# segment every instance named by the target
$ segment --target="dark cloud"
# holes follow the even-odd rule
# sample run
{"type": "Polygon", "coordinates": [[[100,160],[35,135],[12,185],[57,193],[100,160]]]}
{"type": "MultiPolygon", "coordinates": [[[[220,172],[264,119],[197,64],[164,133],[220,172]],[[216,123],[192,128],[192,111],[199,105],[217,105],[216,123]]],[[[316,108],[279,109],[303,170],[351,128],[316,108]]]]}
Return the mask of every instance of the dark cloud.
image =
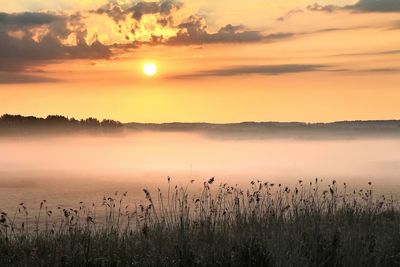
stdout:
{"type": "Polygon", "coordinates": [[[354,74],[360,74],[366,73],[370,74],[379,73],[384,73],[389,74],[398,73],[400,72],[400,68],[398,67],[387,67],[385,68],[378,68],[360,69],[343,69],[333,70],[335,71],[346,72],[350,72],[354,74]]]}
{"type": "Polygon", "coordinates": [[[94,12],[98,14],[105,14],[112,18],[117,22],[124,20],[128,15],[139,21],[143,15],[150,14],[159,14],[165,20],[172,19],[171,15],[174,11],[178,10],[182,7],[182,3],[178,1],[168,0],[163,1],[145,2],[138,2],[132,6],[123,6],[112,3],[110,3],[98,9],[94,12]]]}
{"type": "Polygon", "coordinates": [[[215,43],[240,43],[263,42],[270,42],[279,41],[295,37],[325,32],[351,30],[365,28],[365,26],[361,26],[345,28],[332,28],[322,29],[310,32],[278,32],[266,34],[260,31],[248,30],[244,25],[233,25],[229,24],[221,28],[215,33],[208,32],[208,26],[204,18],[200,16],[191,16],[184,22],[178,25],[179,29],[178,35],[167,40],[156,40],[171,45],[185,45],[198,44],[196,45],[215,43]]]}
{"type": "Polygon", "coordinates": [[[178,45],[203,44],[218,43],[235,43],[268,42],[280,41],[292,38],[327,32],[352,30],[366,28],[365,26],[352,27],[346,28],[328,28],[307,32],[278,32],[266,34],[259,31],[246,30],[245,26],[236,26],[228,25],[222,28],[216,33],[209,33],[207,30],[207,25],[201,26],[204,25],[199,23],[189,24],[185,23],[181,26],[186,30],[179,32],[177,36],[173,37],[166,41],[167,44],[178,45]]]}
{"type": "Polygon", "coordinates": [[[60,80],[55,79],[41,76],[22,74],[18,73],[0,72],[0,84],[11,84],[32,83],[51,83],[60,82],[60,80]]]}
{"type": "Polygon", "coordinates": [[[79,21],[79,15],[63,16],[58,16],[46,13],[17,13],[9,14],[0,12],[0,71],[14,72],[19,71],[25,71],[32,67],[41,65],[53,60],[70,59],[86,59],[106,58],[111,55],[110,49],[99,42],[95,41],[91,44],[87,44],[85,40],[86,33],[86,29],[78,27],[75,32],[77,40],[75,45],[64,45],[60,40],[65,38],[73,32],[68,28],[68,24],[72,24],[79,21]],[[45,29],[44,33],[39,38],[34,34],[41,29],[45,29]],[[19,36],[14,36],[12,32],[17,32],[19,36]]]}
{"type": "Polygon", "coordinates": [[[305,33],[300,33],[282,32],[276,32],[278,33],[273,33],[266,35],[265,35],[263,39],[267,41],[276,41],[293,37],[297,35],[302,35],[305,33]]]}
{"type": "MultiPolygon", "coordinates": [[[[182,3],[178,1],[166,0],[162,1],[144,2],[143,1],[135,3],[133,6],[123,6],[112,3],[106,5],[93,12],[100,14],[106,14],[118,23],[123,21],[129,15],[137,21],[140,21],[144,14],[154,14],[159,16],[158,23],[162,26],[169,26],[178,29],[177,36],[167,39],[162,36],[153,36],[153,39],[147,43],[155,44],[184,45],[198,44],[217,43],[231,43],[254,42],[266,40],[271,41],[290,37],[293,34],[287,33],[276,33],[265,36],[260,31],[250,30],[246,29],[244,25],[236,25],[228,24],[217,31],[213,33],[209,32],[208,26],[204,17],[197,15],[192,15],[184,21],[176,25],[173,23],[174,12],[178,10],[182,7],[182,3]]],[[[135,23],[132,27],[132,33],[135,34],[135,23]]]]}
{"type": "Polygon", "coordinates": [[[353,5],[340,6],[332,5],[321,5],[317,3],[313,5],[308,6],[307,9],[311,11],[316,11],[333,12],[339,10],[346,10],[358,12],[400,12],[400,0],[360,0],[353,5]]]}
{"type": "Polygon", "coordinates": [[[328,12],[330,13],[344,8],[339,6],[333,5],[323,5],[316,3],[315,4],[307,6],[307,9],[311,11],[321,11],[328,12]]]}
{"type": "Polygon", "coordinates": [[[210,70],[200,72],[192,74],[177,76],[173,78],[192,78],[201,77],[224,76],[230,76],[249,75],[253,74],[264,75],[278,75],[294,73],[310,72],[321,71],[325,71],[328,66],[327,65],[307,64],[285,64],[283,65],[265,65],[247,66],[249,65],[241,66],[229,67],[220,69],[210,70]]]}
{"type": "Polygon", "coordinates": [[[189,79],[193,78],[214,77],[229,77],[233,76],[254,75],[280,75],[297,73],[314,72],[334,72],[369,73],[395,73],[400,72],[400,68],[393,67],[383,68],[357,69],[352,69],[338,68],[334,66],[330,65],[306,64],[285,64],[281,65],[251,65],[237,66],[218,69],[210,70],[203,71],[191,74],[176,75],[170,78],[177,79],[189,79]]]}
{"type": "Polygon", "coordinates": [[[66,19],[64,18],[66,17],[47,13],[34,12],[14,13],[10,14],[8,13],[0,12],[0,24],[7,25],[20,25],[24,26],[31,25],[40,25],[49,24],[56,21],[66,19]]]}
{"type": "Polygon", "coordinates": [[[393,12],[400,11],[400,1],[398,0],[361,0],[353,6],[352,7],[357,10],[361,11],[374,12],[393,12]]]}
{"type": "Polygon", "coordinates": [[[90,45],[83,41],[79,41],[77,45],[71,46],[66,46],[62,44],[56,36],[46,35],[39,43],[29,37],[25,37],[21,39],[14,38],[9,36],[4,32],[0,34],[0,59],[0,71],[22,71],[32,66],[44,64],[49,61],[65,59],[96,59],[109,57],[111,53],[109,48],[96,41],[90,45]]]}
{"type": "Polygon", "coordinates": [[[283,38],[284,34],[271,35],[266,38],[261,32],[257,31],[248,30],[242,25],[233,25],[229,24],[221,28],[215,33],[210,33],[207,31],[208,25],[203,17],[194,15],[189,17],[186,21],[178,25],[179,31],[176,37],[173,37],[167,40],[166,44],[181,45],[197,44],[218,43],[232,43],[255,42],[262,41],[266,39],[276,39],[283,38]]]}
{"type": "Polygon", "coordinates": [[[168,15],[172,13],[174,10],[178,10],[178,9],[182,8],[183,5],[182,2],[174,1],[168,0],[170,1],[162,1],[160,7],[160,13],[164,15],[168,15]]]}
{"type": "Polygon", "coordinates": [[[160,7],[159,3],[155,2],[140,2],[131,8],[127,10],[136,20],[140,20],[141,19],[143,15],[150,14],[155,14],[160,13],[160,7]]]}
{"type": "Polygon", "coordinates": [[[140,20],[143,15],[148,14],[159,14],[163,16],[167,16],[171,15],[173,11],[178,10],[182,7],[182,3],[180,2],[173,1],[169,0],[170,1],[150,2],[140,2],[131,8],[127,10],[135,19],[140,20]]]}
{"type": "Polygon", "coordinates": [[[360,70],[360,72],[379,73],[386,73],[399,72],[400,70],[400,68],[396,68],[392,67],[393,68],[373,68],[364,70],[360,70]]]}
{"type": "Polygon", "coordinates": [[[124,19],[125,17],[125,13],[121,6],[115,5],[110,4],[106,6],[105,6],[94,11],[92,11],[93,13],[100,14],[100,15],[105,14],[110,17],[117,22],[124,19]]]}
{"type": "Polygon", "coordinates": [[[276,19],[279,21],[284,21],[290,18],[295,15],[300,13],[304,13],[305,12],[301,9],[296,8],[296,9],[291,10],[282,16],[276,19]]]}
{"type": "Polygon", "coordinates": [[[384,51],[372,52],[356,53],[354,53],[338,54],[333,56],[347,56],[371,56],[378,55],[376,56],[385,55],[393,55],[400,54],[400,50],[388,50],[384,51]]]}
{"type": "Polygon", "coordinates": [[[307,33],[309,34],[318,33],[332,32],[339,31],[348,31],[355,30],[371,28],[368,26],[354,26],[356,27],[352,27],[336,28],[327,28],[321,29],[311,32],[307,33]]]}

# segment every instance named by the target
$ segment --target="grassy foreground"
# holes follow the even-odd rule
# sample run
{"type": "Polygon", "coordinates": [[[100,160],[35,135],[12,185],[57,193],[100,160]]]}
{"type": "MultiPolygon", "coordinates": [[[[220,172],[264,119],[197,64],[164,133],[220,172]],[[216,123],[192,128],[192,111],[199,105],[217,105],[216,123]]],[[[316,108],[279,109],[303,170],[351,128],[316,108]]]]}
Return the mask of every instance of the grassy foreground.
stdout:
{"type": "Polygon", "coordinates": [[[104,198],[101,213],[94,206],[81,203],[78,209],[63,209],[49,210],[44,200],[33,222],[28,219],[28,211],[22,202],[13,215],[2,212],[0,222],[0,266],[400,266],[400,210],[393,200],[374,196],[371,183],[367,190],[347,191],[345,183],[343,189],[339,190],[335,181],[326,188],[321,188],[318,180],[305,184],[301,181],[292,189],[280,185],[256,181],[251,183],[251,189],[245,191],[225,184],[213,189],[213,178],[205,183],[200,195],[189,194],[187,188],[170,187],[164,196],[159,190],[154,196],[147,190],[143,190],[146,198],[142,204],[129,206],[124,199],[127,193],[104,198]]]}

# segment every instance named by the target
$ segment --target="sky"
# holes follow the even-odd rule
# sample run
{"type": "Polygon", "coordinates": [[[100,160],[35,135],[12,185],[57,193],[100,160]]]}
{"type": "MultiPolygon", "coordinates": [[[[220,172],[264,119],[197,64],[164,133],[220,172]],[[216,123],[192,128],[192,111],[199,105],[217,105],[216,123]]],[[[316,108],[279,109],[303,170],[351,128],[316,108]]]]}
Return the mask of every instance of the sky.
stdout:
{"type": "Polygon", "coordinates": [[[0,0],[0,113],[45,116],[55,114],[78,118],[95,117],[101,119],[108,118],[126,122],[170,122],[174,121],[199,122],[283,121],[324,122],[342,120],[400,119],[400,0],[221,0],[143,1],[121,0],[20,0],[16,1],[0,0]],[[154,77],[148,77],[143,74],[143,66],[147,63],[156,64],[158,71],[154,77]]]}

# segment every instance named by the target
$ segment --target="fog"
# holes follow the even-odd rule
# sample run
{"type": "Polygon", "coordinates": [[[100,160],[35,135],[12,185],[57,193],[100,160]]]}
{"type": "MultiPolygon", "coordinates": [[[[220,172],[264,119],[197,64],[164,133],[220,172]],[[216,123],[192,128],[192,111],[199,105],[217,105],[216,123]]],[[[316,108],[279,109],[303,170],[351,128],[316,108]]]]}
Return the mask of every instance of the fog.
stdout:
{"type": "Polygon", "coordinates": [[[33,207],[43,199],[54,204],[71,205],[84,201],[101,201],[104,194],[113,194],[116,190],[127,191],[131,201],[142,199],[144,186],[151,189],[159,187],[164,190],[167,185],[167,176],[172,177],[172,184],[185,185],[192,179],[197,181],[191,186],[192,190],[199,189],[204,181],[215,175],[216,183],[238,184],[242,186],[248,186],[250,181],[256,179],[289,185],[293,185],[299,179],[308,180],[318,177],[328,182],[333,179],[358,187],[365,187],[368,181],[373,182],[374,189],[380,193],[397,195],[400,191],[400,139],[309,140],[287,139],[230,139],[216,138],[192,132],[126,132],[122,134],[97,136],[90,135],[52,136],[9,138],[0,138],[0,207],[4,210],[14,209],[22,200],[33,207]]]}

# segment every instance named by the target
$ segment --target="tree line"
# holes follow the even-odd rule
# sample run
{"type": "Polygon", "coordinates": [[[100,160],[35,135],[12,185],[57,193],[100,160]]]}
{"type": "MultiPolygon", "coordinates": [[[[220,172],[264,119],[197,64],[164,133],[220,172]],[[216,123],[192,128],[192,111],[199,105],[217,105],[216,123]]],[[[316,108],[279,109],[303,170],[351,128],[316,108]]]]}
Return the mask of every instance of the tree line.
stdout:
{"type": "Polygon", "coordinates": [[[122,127],[124,125],[120,122],[115,120],[105,119],[100,121],[100,120],[91,117],[89,118],[78,120],[74,118],[69,118],[64,116],[56,115],[50,115],[45,118],[43,118],[32,116],[13,115],[9,114],[5,114],[0,117],[0,128],[6,128],[10,129],[15,128],[70,128],[109,129],[114,129],[122,127]]]}

